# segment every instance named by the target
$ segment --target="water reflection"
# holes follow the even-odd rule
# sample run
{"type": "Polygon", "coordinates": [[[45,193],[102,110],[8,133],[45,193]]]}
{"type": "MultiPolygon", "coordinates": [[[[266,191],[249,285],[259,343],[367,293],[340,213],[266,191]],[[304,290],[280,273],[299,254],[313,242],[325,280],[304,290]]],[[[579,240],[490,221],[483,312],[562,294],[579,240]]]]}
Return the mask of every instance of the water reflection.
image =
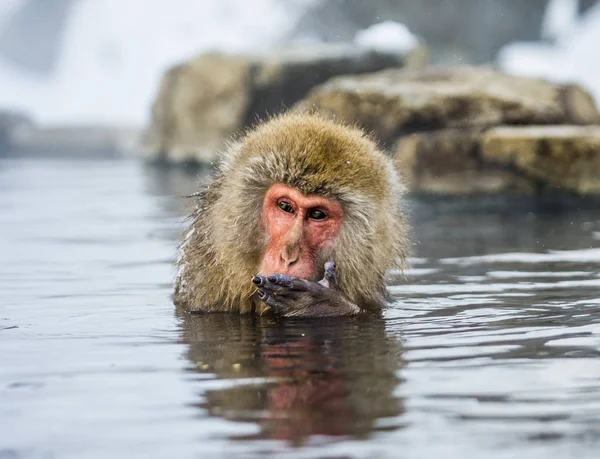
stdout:
{"type": "Polygon", "coordinates": [[[584,201],[554,212],[524,200],[498,199],[492,206],[479,199],[431,201],[411,198],[412,220],[417,241],[410,272],[391,274],[388,287],[394,300],[380,318],[282,322],[222,315],[176,317],[170,299],[176,247],[185,228],[185,217],[195,200],[180,197],[193,192],[205,173],[145,168],[135,161],[78,161],[12,158],[0,161],[0,316],[0,457],[223,457],[382,457],[507,458],[596,458],[600,436],[600,205],[588,207],[584,201]]]}
{"type": "Polygon", "coordinates": [[[410,198],[408,205],[415,231],[416,253],[419,257],[433,258],[462,257],[503,253],[503,252],[542,253],[550,249],[560,250],[587,249],[598,244],[594,242],[592,229],[597,225],[600,203],[599,199],[549,198],[504,195],[495,197],[485,196],[475,196],[459,198],[444,198],[440,199],[417,197],[410,198]]]}
{"type": "Polygon", "coordinates": [[[209,380],[206,390],[197,406],[211,415],[235,421],[256,423],[259,429],[257,434],[231,437],[242,440],[262,438],[288,440],[294,444],[301,444],[313,435],[367,437],[372,431],[397,429],[402,426],[401,417],[404,409],[402,400],[393,395],[401,381],[398,375],[403,363],[401,342],[387,336],[384,323],[381,319],[367,318],[340,320],[299,320],[280,322],[270,319],[215,314],[209,315],[181,314],[182,340],[189,345],[187,356],[192,364],[191,370],[205,376],[215,374],[220,381],[214,388],[214,380],[209,380]]]}

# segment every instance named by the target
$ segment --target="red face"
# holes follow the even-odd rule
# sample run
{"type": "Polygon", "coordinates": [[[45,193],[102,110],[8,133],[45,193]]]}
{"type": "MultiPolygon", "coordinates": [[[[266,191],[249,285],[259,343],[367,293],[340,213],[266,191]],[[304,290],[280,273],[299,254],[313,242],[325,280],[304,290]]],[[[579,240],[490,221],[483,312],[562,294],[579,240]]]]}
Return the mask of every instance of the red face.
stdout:
{"type": "Polygon", "coordinates": [[[315,280],[318,268],[316,264],[319,259],[319,253],[331,247],[339,233],[343,218],[343,212],[340,204],[333,200],[319,195],[306,196],[297,190],[282,184],[276,184],[271,187],[266,194],[263,207],[264,224],[269,237],[268,245],[262,263],[260,272],[263,276],[278,273],[308,279],[315,280]]]}

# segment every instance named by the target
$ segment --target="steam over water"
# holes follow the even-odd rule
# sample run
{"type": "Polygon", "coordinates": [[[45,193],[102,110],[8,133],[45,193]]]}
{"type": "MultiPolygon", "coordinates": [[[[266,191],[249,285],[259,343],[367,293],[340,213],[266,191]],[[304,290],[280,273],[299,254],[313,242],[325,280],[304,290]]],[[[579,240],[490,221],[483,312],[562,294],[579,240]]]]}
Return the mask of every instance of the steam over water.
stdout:
{"type": "Polygon", "coordinates": [[[398,272],[390,275],[393,302],[382,318],[278,322],[221,315],[178,317],[170,301],[173,263],[185,213],[193,203],[179,197],[194,190],[195,177],[181,172],[152,169],[130,160],[85,160],[1,159],[0,168],[0,458],[213,457],[307,457],[582,458],[597,457],[600,438],[600,206],[577,202],[560,211],[519,201],[480,205],[477,201],[440,203],[412,199],[410,204],[416,242],[413,268],[405,281],[398,272]]]}

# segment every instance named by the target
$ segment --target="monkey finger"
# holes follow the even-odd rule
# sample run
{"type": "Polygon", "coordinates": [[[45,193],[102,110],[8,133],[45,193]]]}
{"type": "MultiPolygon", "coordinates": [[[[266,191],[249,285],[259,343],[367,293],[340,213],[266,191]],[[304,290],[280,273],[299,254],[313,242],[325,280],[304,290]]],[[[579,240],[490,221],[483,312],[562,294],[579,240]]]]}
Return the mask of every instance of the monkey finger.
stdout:
{"type": "Polygon", "coordinates": [[[335,262],[331,261],[327,261],[324,266],[325,270],[324,279],[326,279],[330,284],[337,285],[337,281],[336,266],[335,262]]]}
{"type": "Polygon", "coordinates": [[[265,284],[260,286],[259,289],[260,289],[267,292],[267,293],[271,293],[274,295],[283,296],[287,296],[287,294],[292,290],[287,287],[283,286],[267,281],[265,284]]]}
{"type": "Polygon", "coordinates": [[[263,290],[259,290],[258,297],[259,295],[260,300],[264,302],[268,306],[272,308],[274,312],[280,314],[284,314],[287,309],[284,303],[278,300],[273,293],[263,290]]]}
{"type": "Polygon", "coordinates": [[[275,273],[267,277],[267,280],[272,283],[275,284],[287,287],[291,287],[293,282],[293,277],[288,275],[275,273]]]}
{"type": "Polygon", "coordinates": [[[267,282],[267,278],[264,276],[260,275],[256,275],[252,277],[252,282],[258,287],[264,286],[267,282]]]}
{"type": "Polygon", "coordinates": [[[257,275],[252,278],[252,282],[260,289],[275,292],[279,294],[283,294],[287,291],[294,285],[293,280],[295,279],[290,276],[277,274],[266,277],[261,275],[257,275]]]}
{"type": "Polygon", "coordinates": [[[259,299],[265,303],[267,305],[273,308],[275,308],[277,303],[280,303],[275,299],[275,295],[271,292],[262,289],[258,291],[258,295],[259,299]]]}
{"type": "Polygon", "coordinates": [[[304,279],[298,278],[291,276],[283,274],[273,274],[267,278],[268,282],[273,285],[293,290],[306,290],[307,286],[310,283],[304,279]]]}
{"type": "Polygon", "coordinates": [[[324,266],[325,270],[324,277],[317,283],[327,289],[337,289],[338,285],[337,283],[336,264],[332,261],[327,261],[324,266]]]}

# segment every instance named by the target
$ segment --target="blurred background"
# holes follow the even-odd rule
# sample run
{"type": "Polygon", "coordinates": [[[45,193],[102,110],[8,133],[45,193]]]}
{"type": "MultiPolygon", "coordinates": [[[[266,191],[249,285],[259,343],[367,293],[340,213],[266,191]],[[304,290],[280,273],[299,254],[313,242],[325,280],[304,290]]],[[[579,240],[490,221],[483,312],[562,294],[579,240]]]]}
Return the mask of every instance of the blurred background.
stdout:
{"type": "MultiPolygon", "coordinates": [[[[308,47],[323,43],[356,43],[361,31],[379,23],[391,21],[406,25],[427,51],[429,64],[475,64],[492,63],[511,73],[582,83],[596,98],[600,98],[600,66],[596,46],[600,39],[600,6],[593,0],[530,0],[522,3],[509,0],[260,0],[227,0],[217,1],[173,0],[168,2],[139,0],[1,0],[0,5],[0,110],[3,126],[28,122],[44,128],[54,128],[44,139],[73,135],[74,131],[56,128],[79,127],[87,143],[103,143],[108,137],[120,147],[130,149],[135,145],[139,132],[150,124],[152,102],[157,96],[161,78],[170,67],[209,51],[236,53],[256,53],[300,44],[308,47]]],[[[378,45],[392,50],[411,40],[406,34],[398,40],[397,32],[385,32],[374,39],[378,45]]],[[[28,137],[23,143],[36,141],[28,137]]]]}
{"type": "Polygon", "coordinates": [[[0,0],[0,458],[213,457],[395,457],[418,458],[597,458],[600,441],[600,63],[600,0],[0,0]],[[282,323],[252,317],[177,315],[171,299],[177,249],[196,199],[187,198],[209,179],[210,166],[231,136],[266,116],[288,110],[314,110],[365,127],[390,156],[405,178],[414,249],[409,272],[389,272],[390,303],[380,319],[282,323]]]}

